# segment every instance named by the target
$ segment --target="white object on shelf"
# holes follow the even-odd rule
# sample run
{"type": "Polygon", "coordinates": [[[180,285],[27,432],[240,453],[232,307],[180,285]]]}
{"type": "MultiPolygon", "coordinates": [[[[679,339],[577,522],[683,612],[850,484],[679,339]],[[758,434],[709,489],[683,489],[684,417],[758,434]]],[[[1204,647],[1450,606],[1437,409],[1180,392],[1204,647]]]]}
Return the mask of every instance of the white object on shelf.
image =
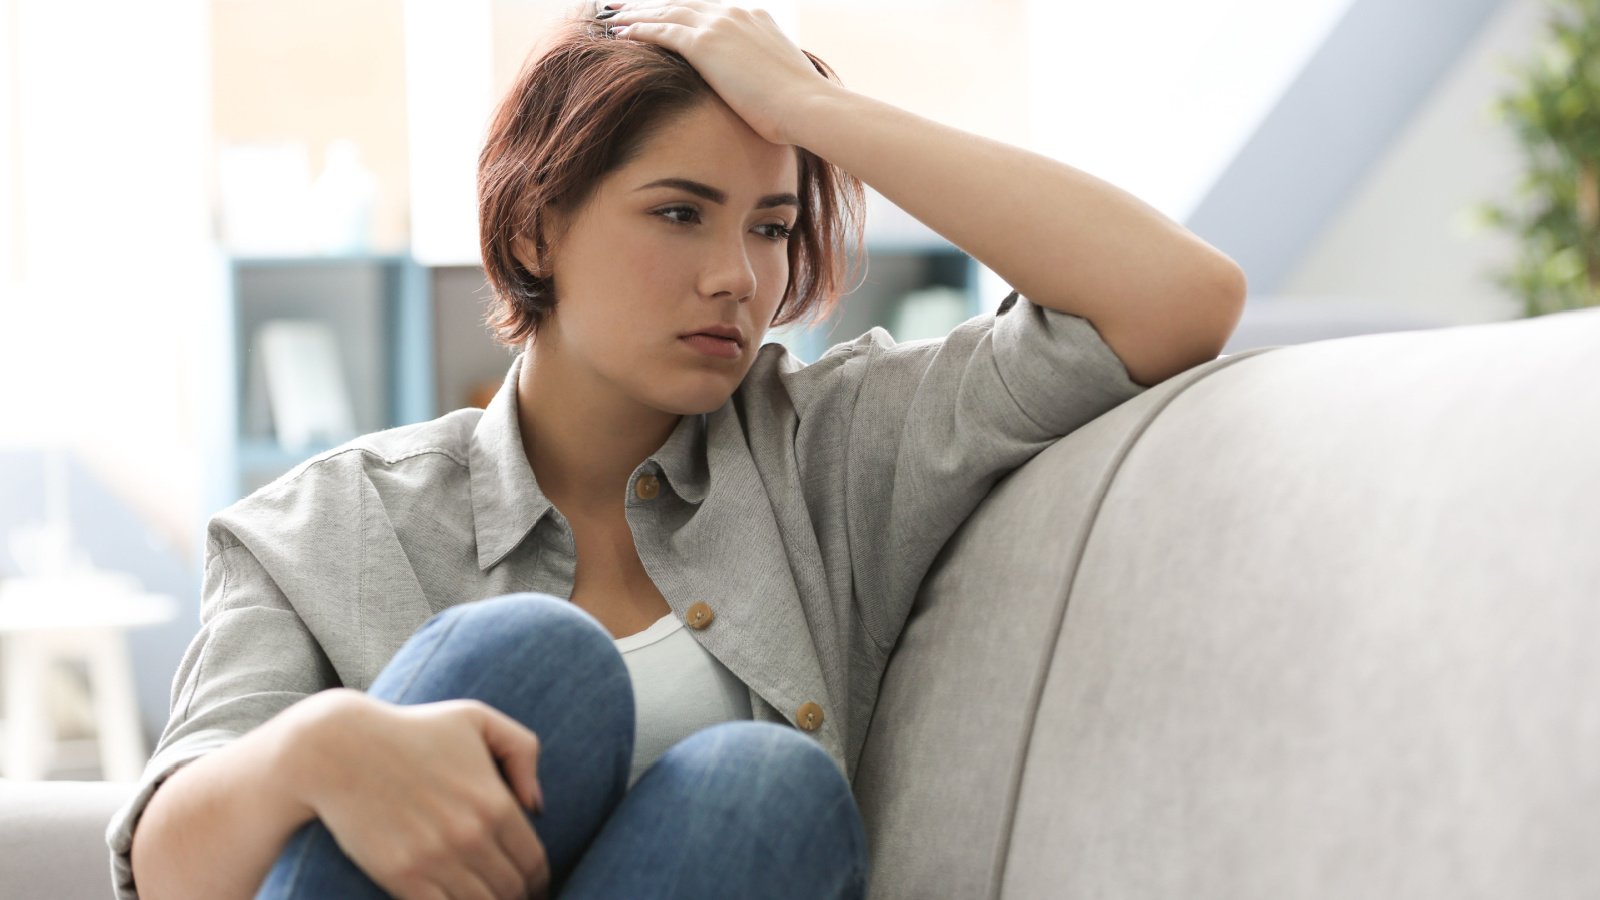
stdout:
{"type": "Polygon", "coordinates": [[[315,251],[326,254],[363,254],[371,249],[376,179],[372,172],[362,165],[356,143],[340,137],[331,142],[327,150],[324,170],[311,186],[309,230],[315,251]]]}
{"type": "Polygon", "coordinates": [[[36,780],[46,777],[54,729],[44,701],[51,664],[60,659],[81,658],[87,663],[103,777],[111,781],[135,781],[143,769],[148,755],[139,719],[126,640],[126,630],[170,620],[176,613],[176,601],[164,595],[144,593],[132,576],[101,572],[80,573],[13,579],[0,583],[0,661],[4,668],[5,700],[4,777],[21,780],[36,780]]]}
{"type": "Polygon", "coordinates": [[[279,445],[292,451],[301,451],[321,443],[336,444],[357,436],[350,392],[345,379],[335,332],[328,323],[312,319],[278,319],[262,324],[254,338],[252,375],[257,385],[251,393],[258,398],[263,387],[279,445]]]}

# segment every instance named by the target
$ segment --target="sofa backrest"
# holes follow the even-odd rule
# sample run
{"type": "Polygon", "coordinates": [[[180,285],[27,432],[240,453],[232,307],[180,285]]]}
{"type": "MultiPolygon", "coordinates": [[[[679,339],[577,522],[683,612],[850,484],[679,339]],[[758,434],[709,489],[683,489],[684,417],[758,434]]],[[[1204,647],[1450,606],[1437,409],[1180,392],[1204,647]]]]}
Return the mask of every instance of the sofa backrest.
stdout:
{"type": "Polygon", "coordinates": [[[1169,379],[1062,440],[1004,481],[955,536],[930,573],[887,673],[855,782],[874,855],[873,897],[1104,897],[1135,898],[1600,896],[1600,652],[1600,401],[1600,309],[1526,320],[1356,337],[1234,354],[1169,379]]]}

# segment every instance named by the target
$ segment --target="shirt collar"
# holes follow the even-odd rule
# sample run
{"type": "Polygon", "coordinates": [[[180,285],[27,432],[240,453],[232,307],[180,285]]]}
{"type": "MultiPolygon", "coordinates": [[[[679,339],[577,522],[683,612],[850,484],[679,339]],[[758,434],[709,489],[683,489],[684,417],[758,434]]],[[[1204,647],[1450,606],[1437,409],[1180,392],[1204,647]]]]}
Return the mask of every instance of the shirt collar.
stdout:
{"type": "MultiPolygon", "coordinates": [[[[517,353],[502,383],[473,430],[469,453],[471,495],[480,570],[488,570],[525,539],[536,524],[553,506],[539,488],[526,456],[519,425],[517,387],[525,353],[517,353]]],[[[664,444],[639,467],[644,471],[659,471],[665,476],[666,486],[688,503],[699,505],[707,493],[709,478],[706,444],[706,415],[684,415],[664,444]]]]}

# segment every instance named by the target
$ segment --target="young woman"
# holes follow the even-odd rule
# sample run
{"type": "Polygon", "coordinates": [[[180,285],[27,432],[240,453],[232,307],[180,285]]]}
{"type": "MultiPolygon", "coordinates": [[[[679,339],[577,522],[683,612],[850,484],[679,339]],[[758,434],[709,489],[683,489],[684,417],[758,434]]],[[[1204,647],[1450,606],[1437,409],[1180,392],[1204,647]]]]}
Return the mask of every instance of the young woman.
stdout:
{"type": "Polygon", "coordinates": [[[1123,192],[1044,157],[942,126],[844,89],[823,63],[791,44],[766,14],[687,0],[576,21],[528,64],[494,119],[480,163],[481,248],[496,304],[489,324],[517,354],[490,406],[365,436],[314,458],[211,519],[201,629],[175,676],[172,715],[137,793],[107,829],[119,895],[147,897],[862,897],[870,870],[863,828],[849,788],[883,672],[923,576],[943,544],[998,479],[1062,436],[1166,377],[1215,357],[1241,314],[1244,278],[1230,259],[1123,192]],[[806,365],[762,338],[770,326],[825,314],[840,296],[849,238],[860,244],[861,180],[991,267],[1015,289],[998,308],[936,340],[899,344],[878,328],[806,365]]]}

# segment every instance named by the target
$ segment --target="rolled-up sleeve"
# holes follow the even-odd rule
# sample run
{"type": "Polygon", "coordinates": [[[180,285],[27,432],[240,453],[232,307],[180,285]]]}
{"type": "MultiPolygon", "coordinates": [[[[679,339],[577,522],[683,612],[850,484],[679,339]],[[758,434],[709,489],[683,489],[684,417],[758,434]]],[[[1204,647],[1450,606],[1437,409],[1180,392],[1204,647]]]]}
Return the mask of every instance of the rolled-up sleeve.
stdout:
{"type": "Polygon", "coordinates": [[[200,629],[186,650],[173,680],[168,722],[130,800],[113,815],[106,832],[114,889],[121,900],[134,900],[138,897],[131,866],[131,846],[137,824],[152,795],[177,769],[225,745],[312,693],[338,685],[333,669],[311,633],[258,559],[216,517],[208,524],[200,629]]]}
{"type": "Polygon", "coordinates": [[[995,312],[963,322],[942,339],[898,343],[884,330],[876,327],[848,347],[860,374],[844,457],[847,517],[858,603],[863,620],[881,650],[887,651],[897,638],[922,579],[941,547],[1000,479],[1057,440],[1144,391],[1087,319],[1036,305],[1013,291],[995,312]]]}

